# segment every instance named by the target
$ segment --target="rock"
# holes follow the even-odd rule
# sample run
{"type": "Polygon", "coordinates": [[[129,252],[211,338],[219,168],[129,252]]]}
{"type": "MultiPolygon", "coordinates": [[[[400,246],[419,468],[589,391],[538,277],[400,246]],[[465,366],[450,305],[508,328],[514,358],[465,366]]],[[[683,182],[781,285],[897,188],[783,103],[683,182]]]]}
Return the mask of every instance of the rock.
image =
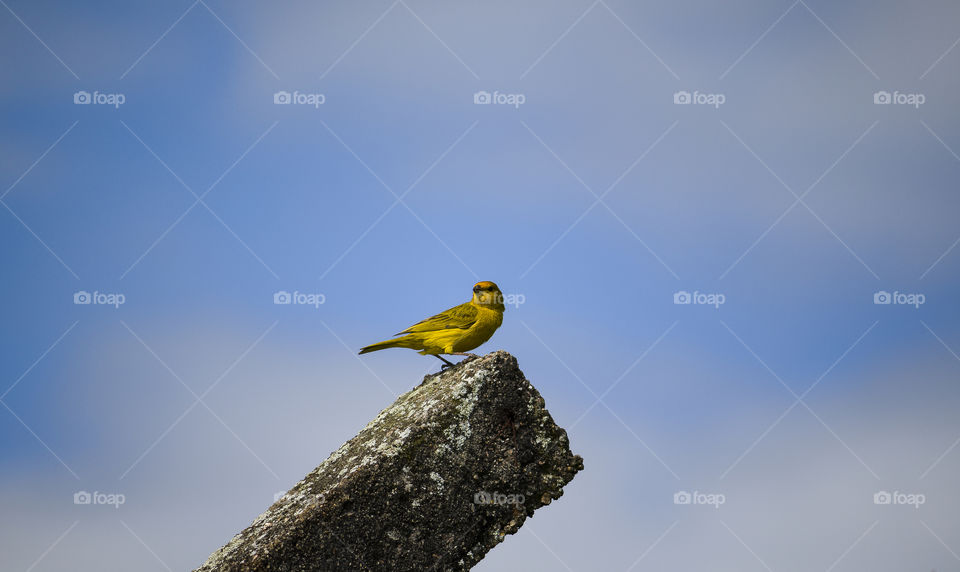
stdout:
{"type": "Polygon", "coordinates": [[[228,543],[211,555],[197,571],[425,570],[467,570],[476,564],[489,550],[515,532],[536,509],[562,496],[562,488],[584,467],[582,458],[571,453],[566,432],[555,424],[537,390],[525,378],[513,356],[501,350],[481,357],[470,358],[440,373],[425,377],[419,386],[401,396],[228,543]]]}

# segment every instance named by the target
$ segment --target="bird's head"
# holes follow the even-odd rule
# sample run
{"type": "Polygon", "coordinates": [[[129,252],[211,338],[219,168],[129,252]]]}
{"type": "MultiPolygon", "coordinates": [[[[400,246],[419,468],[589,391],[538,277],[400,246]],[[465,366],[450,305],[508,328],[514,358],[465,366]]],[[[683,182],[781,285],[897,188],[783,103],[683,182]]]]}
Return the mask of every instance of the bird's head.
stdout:
{"type": "Polygon", "coordinates": [[[475,304],[485,306],[496,308],[502,310],[504,309],[503,302],[503,296],[499,288],[495,283],[488,281],[481,281],[474,285],[472,302],[475,304]]]}

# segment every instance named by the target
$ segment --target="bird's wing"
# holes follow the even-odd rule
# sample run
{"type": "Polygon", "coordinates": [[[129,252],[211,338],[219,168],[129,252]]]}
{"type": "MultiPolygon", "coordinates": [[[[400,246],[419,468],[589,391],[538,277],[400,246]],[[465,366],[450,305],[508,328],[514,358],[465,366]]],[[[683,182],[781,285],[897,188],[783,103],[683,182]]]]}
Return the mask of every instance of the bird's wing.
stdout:
{"type": "Polygon", "coordinates": [[[468,302],[452,308],[415,324],[396,335],[400,335],[421,332],[426,332],[450,329],[468,329],[476,322],[478,314],[477,308],[468,302]]]}

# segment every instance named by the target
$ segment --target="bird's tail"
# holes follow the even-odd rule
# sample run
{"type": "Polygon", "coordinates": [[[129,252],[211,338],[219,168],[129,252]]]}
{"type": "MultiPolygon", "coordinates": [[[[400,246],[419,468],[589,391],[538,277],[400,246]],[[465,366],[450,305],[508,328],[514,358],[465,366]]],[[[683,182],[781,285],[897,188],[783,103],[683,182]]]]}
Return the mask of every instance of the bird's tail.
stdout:
{"type": "Polygon", "coordinates": [[[388,340],[377,343],[364,347],[360,350],[359,354],[363,354],[384,349],[397,347],[402,348],[407,348],[420,349],[418,348],[414,348],[414,345],[408,336],[403,336],[388,340]]]}

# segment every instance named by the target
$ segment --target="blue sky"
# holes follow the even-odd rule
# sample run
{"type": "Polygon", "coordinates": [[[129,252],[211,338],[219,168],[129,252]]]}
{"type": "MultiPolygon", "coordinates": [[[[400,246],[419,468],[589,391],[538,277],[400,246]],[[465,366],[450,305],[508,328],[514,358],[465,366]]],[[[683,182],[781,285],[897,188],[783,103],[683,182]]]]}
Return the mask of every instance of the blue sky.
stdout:
{"type": "Polygon", "coordinates": [[[4,570],[176,570],[192,568],[439,363],[405,350],[355,356],[358,349],[467,298],[476,280],[492,280],[518,298],[495,337],[478,351],[507,350],[517,357],[587,467],[555,502],[487,556],[477,569],[944,570],[958,565],[959,375],[957,183],[960,165],[958,10],[951,3],[748,3],[732,7],[705,2],[365,3],[33,3],[6,0],[0,13],[2,128],[0,235],[3,359],[0,363],[0,550],[4,570]],[[123,506],[74,505],[73,494],[83,490],[125,495],[123,506]],[[721,506],[674,504],[681,491],[724,495],[721,506]],[[317,295],[321,305],[275,305],[277,291],[317,295]],[[881,491],[923,496],[923,505],[883,504],[873,503],[881,491]],[[73,303],[80,292],[124,296],[121,306],[73,303]],[[517,99],[523,104],[475,104],[479,92],[517,99]],[[716,301],[719,305],[674,303],[681,292],[716,301]],[[274,104],[280,91],[315,102],[274,104]],[[877,292],[914,303],[876,304],[877,292]]]}

